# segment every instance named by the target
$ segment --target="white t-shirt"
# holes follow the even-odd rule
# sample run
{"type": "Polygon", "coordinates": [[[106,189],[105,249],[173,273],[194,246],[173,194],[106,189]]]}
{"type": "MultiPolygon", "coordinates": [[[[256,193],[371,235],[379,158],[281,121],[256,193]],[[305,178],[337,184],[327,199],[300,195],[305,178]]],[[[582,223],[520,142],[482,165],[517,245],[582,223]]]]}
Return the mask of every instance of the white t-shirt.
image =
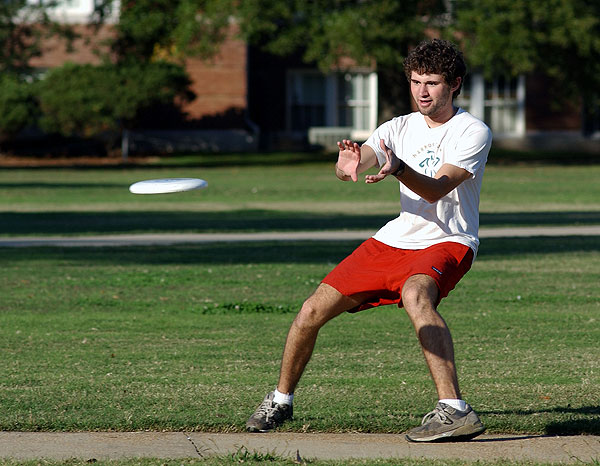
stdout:
{"type": "Polygon", "coordinates": [[[433,177],[443,164],[451,164],[466,170],[473,175],[463,182],[458,187],[436,202],[431,204],[400,183],[401,214],[386,224],[374,235],[375,239],[393,247],[405,249],[422,249],[438,243],[450,241],[470,246],[476,255],[478,249],[479,209],[480,190],[486,161],[491,146],[492,136],[490,129],[481,121],[462,109],[458,109],[457,113],[448,121],[441,126],[429,128],[422,114],[417,112],[397,117],[379,126],[365,143],[375,151],[380,165],[385,163],[385,155],[380,146],[380,138],[400,158],[415,171],[433,177]]]}

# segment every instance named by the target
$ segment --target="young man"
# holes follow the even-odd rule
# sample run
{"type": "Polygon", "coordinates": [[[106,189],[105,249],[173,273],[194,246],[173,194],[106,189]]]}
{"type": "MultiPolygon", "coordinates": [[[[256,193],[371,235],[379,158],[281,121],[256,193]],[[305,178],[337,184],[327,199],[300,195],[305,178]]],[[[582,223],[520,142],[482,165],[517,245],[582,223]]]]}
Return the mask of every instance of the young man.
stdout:
{"type": "Polygon", "coordinates": [[[339,155],[335,173],[339,180],[356,182],[359,174],[378,164],[381,168],[377,174],[365,176],[366,183],[376,183],[391,175],[399,181],[402,212],[361,245],[329,273],[311,296],[306,300],[291,326],[284,348],[278,385],[264,400],[247,422],[247,430],[254,432],[269,431],[292,417],[292,403],[294,390],[311,356],[319,329],[328,321],[344,312],[354,312],[381,305],[396,304],[405,309],[414,327],[439,397],[436,408],[424,417],[421,425],[409,431],[406,436],[410,441],[463,440],[472,438],[486,430],[475,412],[461,399],[455,366],[453,344],[448,327],[437,310],[438,305],[470,268],[478,247],[479,197],[483,173],[491,143],[491,133],[486,125],[465,111],[454,106],[453,100],[460,92],[466,69],[461,53],[449,42],[435,39],[421,43],[407,57],[404,67],[418,112],[395,118],[379,126],[362,147],[348,139],[338,143],[339,155]]]}

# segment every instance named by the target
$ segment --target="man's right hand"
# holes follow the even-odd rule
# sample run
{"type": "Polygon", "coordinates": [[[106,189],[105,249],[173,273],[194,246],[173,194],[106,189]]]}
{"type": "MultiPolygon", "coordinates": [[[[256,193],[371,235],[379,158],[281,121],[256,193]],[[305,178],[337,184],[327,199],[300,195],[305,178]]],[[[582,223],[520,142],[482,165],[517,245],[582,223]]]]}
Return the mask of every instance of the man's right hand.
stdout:
{"type": "Polygon", "coordinates": [[[355,182],[358,180],[357,168],[361,160],[361,151],[360,147],[357,143],[350,140],[344,140],[337,143],[339,150],[338,160],[336,166],[339,171],[343,173],[343,175],[348,176],[355,182]]]}
{"type": "Polygon", "coordinates": [[[366,183],[376,183],[384,179],[389,175],[397,171],[401,164],[403,164],[403,161],[397,157],[391,149],[387,147],[384,140],[380,138],[380,146],[385,155],[386,159],[386,163],[382,166],[379,172],[375,175],[366,175],[366,183]]]}

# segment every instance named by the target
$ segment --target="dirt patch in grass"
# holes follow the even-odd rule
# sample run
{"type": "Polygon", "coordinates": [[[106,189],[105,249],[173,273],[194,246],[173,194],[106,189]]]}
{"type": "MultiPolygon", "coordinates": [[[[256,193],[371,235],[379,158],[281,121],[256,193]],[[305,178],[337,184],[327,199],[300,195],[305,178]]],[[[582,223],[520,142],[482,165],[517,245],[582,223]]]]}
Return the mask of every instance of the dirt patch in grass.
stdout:
{"type": "Polygon", "coordinates": [[[151,156],[143,157],[139,156],[129,157],[126,160],[121,157],[109,156],[87,156],[65,157],[31,157],[17,156],[6,154],[0,154],[0,167],[13,168],[78,167],[95,167],[130,166],[149,165],[157,162],[159,158],[155,156],[151,156]]]}

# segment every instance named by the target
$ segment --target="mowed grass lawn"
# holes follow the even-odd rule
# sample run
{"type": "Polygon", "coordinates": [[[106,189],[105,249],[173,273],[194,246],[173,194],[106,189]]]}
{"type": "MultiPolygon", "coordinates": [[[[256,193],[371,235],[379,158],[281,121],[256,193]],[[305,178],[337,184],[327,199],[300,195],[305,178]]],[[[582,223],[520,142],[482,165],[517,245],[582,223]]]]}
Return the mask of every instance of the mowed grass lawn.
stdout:
{"type": "MultiPolygon", "coordinates": [[[[263,395],[275,386],[283,340],[298,307],[326,273],[359,243],[352,241],[303,241],[108,248],[0,248],[0,430],[165,430],[240,431],[263,395]]],[[[570,434],[599,434],[600,338],[600,237],[484,239],[472,270],[440,307],[455,337],[458,368],[465,398],[477,409],[490,432],[570,434]]],[[[397,211],[395,186],[387,182],[374,186],[336,182],[329,161],[281,165],[229,164],[210,166],[67,170],[1,170],[0,181],[2,233],[6,236],[17,235],[165,231],[245,231],[323,228],[376,228],[397,211]],[[135,197],[126,191],[132,181],[165,176],[198,176],[210,182],[207,191],[168,196],[135,197]]],[[[282,429],[294,431],[402,432],[419,423],[421,416],[434,407],[435,393],[410,323],[402,310],[387,307],[335,319],[323,328],[313,358],[297,391],[294,420],[282,429]]],[[[486,174],[482,221],[488,225],[599,224],[598,166],[489,166],[486,174]]]]}
{"type": "MultiPolygon", "coordinates": [[[[338,181],[333,175],[334,157],[327,155],[268,154],[256,161],[252,156],[194,157],[186,164],[159,163],[155,166],[94,169],[0,169],[0,236],[12,236],[52,234],[67,235],[110,233],[257,231],[271,230],[288,231],[323,229],[375,229],[399,213],[397,189],[392,179],[373,185],[338,181]],[[148,196],[130,194],[127,187],[138,180],[167,177],[200,177],[208,182],[208,189],[194,192],[148,196]]],[[[580,224],[600,224],[600,164],[576,165],[495,165],[493,153],[484,178],[481,201],[481,227],[580,224]]]]}

